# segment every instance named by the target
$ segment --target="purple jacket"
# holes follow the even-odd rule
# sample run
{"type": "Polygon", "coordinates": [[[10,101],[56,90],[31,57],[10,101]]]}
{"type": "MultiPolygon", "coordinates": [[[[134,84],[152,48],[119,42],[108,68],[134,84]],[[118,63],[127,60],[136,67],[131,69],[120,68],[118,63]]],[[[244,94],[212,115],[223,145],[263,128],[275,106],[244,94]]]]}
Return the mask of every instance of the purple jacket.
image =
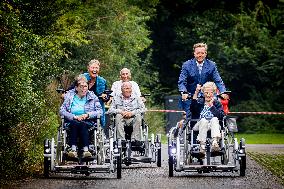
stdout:
{"type": "MultiPolygon", "coordinates": [[[[90,119],[96,118],[98,115],[102,116],[103,111],[98,98],[92,91],[88,91],[86,97],[87,95],[87,101],[84,107],[86,113],[88,113],[90,119]]],[[[75,89],[72,89],[67,92],[64,97],[64,101],[60,108],[60,114],[62,117],[63,115],[65,119],[69,120],[73,120],[74,116],[75,115],[71,113],[71,105],[76,94],[75,89]]]]}

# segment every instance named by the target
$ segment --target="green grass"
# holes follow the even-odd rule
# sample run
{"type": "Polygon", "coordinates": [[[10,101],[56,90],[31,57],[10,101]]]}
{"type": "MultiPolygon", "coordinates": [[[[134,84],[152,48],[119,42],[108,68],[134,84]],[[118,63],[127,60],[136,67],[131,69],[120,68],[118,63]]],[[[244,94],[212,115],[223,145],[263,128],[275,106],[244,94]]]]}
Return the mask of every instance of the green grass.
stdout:
{"type": "Polygon", "coordinates": [[[270,154],[254,152],[248,152],[248,155],[254,160],[269,170],[275,175],[280,178],[282,184],[284,184],[284,154],[270,154]]]}
{"type": "Polygon", "coordinates": [[[236,136],[238,139],[239,140],[240,138],[244,138],[246,142],[246,144],[284,144],[284,134],[244,134],[246,133],[242,134],[237,133],[236,136]]]}
{"type": "MultiPolygon", "coordinates": [[[[235,136],[240,140],[242,138],[244,138],[246,142],[246,144],[284,144],[284,134],[241,134],[237,133],[235,136]]],[[[162,142],[163,144],[167,144],[167,136],[164,134],[162,134],[162,142]]]]}

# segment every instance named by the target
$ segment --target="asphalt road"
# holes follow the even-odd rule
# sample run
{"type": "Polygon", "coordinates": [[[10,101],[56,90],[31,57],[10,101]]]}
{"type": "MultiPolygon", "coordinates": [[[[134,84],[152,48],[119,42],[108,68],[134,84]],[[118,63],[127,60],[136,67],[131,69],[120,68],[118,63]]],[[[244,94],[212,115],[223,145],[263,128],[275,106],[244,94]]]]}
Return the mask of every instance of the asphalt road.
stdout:
{"type": "MultiPolygon", "coordinates": [[[[276,189],[284,189],[284,186],[280,184],[279,180],[268,171],[263,168],[248,157],[247,160],[247,168],[245,177],[239,177],[239,173],[205,173],[205,174],[182,172],[174,172],[174,177],[168,177],[168,173],[167,146],[164,144],[162,152],[162,167],[158,168],[155,164],[139,164],[127,166],[123,166],[121,179],[117,179],[115,174],[96,173],[89,176],[82,175],[62,174],[54,174],[51,178],[47,179],[42,178],[36,179],[30,179],[26,181],[17,182],[12,186],[6,186],[2,188],[21,188],[25,189],[34,188],[57,189],[94,188],[119,188],[123,189],[130,188],[140,189],[165,188],[177,188],[208,189],[206,188],[215,189],[225,188],[229,189],[233,188],[242,189],[246,188],[251,189],[267,188],[276,189]]],[[[254,148],[248,147],[248,151],[254,148]]]]}

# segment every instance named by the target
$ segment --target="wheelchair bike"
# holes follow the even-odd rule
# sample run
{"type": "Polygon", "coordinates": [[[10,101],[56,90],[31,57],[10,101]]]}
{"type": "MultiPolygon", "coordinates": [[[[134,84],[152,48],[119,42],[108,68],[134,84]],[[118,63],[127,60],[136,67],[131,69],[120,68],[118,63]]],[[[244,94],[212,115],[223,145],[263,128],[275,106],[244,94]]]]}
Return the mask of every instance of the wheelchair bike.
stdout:
{"type": "Polygon", "coordinates": [[[211,150],[212,140],[211,142],[210,132],[207,133],[207,136],[205,148],[205,157],[200,154],[200,145],[196,139],[198,132],[193,130],[194,124],[200,119],[191,119],[191,115],[185,120],[180,129],[180,125],[178,124],[170,129],[168,135],[168,154],[169,176],[172,177],[174,176],[174,171],[179,172],[183,171],[188,172],[208,173],[213,172],[239,172],[239,176],[245,176],[246,166],[246,162],[245,139],[241,138],[239,142],[234,135],[235,132],[237,132],[236,117],[226,115],[222,120],[219,120],[221,128],[221,138],[218,143],[220,148],[221,149],[217,152],[211,150]]]}
{"type": "MultiPolygon", "coordinates": [[[[156,134],[156,136],[152,133],[149,137],[149,127],[145,120],[143,114],[142,117],[142,123],[140,128],[141,138],[142,140],[138,142],[136,141],[131,141],[131,133],[133,132],[133,128],[128,126],[124,126],[125,136],[126,141],[122,141],[119,139],[117,139],[117,130],[115,122],[115,114],[113,114],[110,116],[112,120],[112,124],[109,126],[109,130],[110,134],[114,136],[114,140],[118,140],[118,146],[121,150],[121,159],[123,165],[124,163],[127,167],[128,166],[132,164],[147,163],[156,163],[158,167],[161,167],[161,134],[156,134]]],[[[146,94],[143,94],[144,97],[150,95],[146,94]]]]}
{"type": "MultiPolygon", "coordinates": [[[[68,157],[68,151],[72,148],[69,144],[69,138],[70,132],[68,127],[67,127],[63,117],[61,117],[61,123],[58,128],[57,135],[56,139],[54,138],[44,140],[44,176],[49,177],[51,173],[65,173],[84,174],[88,176],[92,173],[116,173],[116,176],[119,180],[121,177],[121,151],[115,138],[113,134],[109,136],[108,140],[106,140],[104,130],[101,125],[100,117],[98,117],[94,120],[96,123],[89,127],[89,150],[93,156],[85,158],[82,155],[82,151],[78,150],[78,157],[68,157]]],[[[82,149],[81,148],[79,139],[78,149],[82,149]]]]}

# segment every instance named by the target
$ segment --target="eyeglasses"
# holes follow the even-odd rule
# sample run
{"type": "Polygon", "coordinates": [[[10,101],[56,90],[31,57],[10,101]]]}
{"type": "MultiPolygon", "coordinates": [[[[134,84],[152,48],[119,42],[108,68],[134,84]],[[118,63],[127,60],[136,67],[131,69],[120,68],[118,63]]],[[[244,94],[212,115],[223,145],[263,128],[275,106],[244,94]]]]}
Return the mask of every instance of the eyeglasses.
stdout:
{"type": "Polygon", "coordinates": [[[79,85],[78,87],[82,89],[87,88],[88,88],[88,85],[79,85]]]}

